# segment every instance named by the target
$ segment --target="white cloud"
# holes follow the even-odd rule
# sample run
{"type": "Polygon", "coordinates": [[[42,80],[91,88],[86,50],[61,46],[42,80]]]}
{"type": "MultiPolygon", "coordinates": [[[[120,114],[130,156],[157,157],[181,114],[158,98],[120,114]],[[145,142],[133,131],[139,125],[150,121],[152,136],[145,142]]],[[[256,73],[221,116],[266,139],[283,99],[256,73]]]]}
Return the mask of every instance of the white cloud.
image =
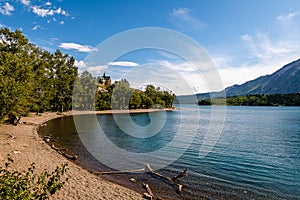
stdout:
{"type": "MultiPolygon", "coordinates": [[[[236,84],[241,84],[254,79],[258,78],[260,76],[271,74],[273,73],[285,65],[295,60],[299,59],[300,51],[299,47],[300,45],[300,38],[299,34],[292,35],[285,34],[279,36],[279,39],[275,39],[271,37],[272,35],[260,32],[254,35],[246,34],[241,36],[242,41],[244,41],[247,49],[248,47],[249,53],[248,58],[242,61],[235,62],[237,60],[231,57],[221,56],[212,56],[214,61],[218,68],[221,77],[226,88],[227,87],[236,84]]],[[[289,30],[292,32],[293,30],[289,30]]]]}
{"type": "Polygon", "coordinates": [[[256,79],[260,76],[261,76],[273,73],[275,71],[273,66],[268,65],[266,66],[259,64],[260,65],[252,66],[234,67],[222,68],[218,70],[219,73],[225,88],[226,87],[231,86],[237,84],[242,84],[250,80],[256,79]]]}
{"type": "Polygon", "coordinates": [[[5,27],[5,25],[0,23],[0,28],[1,28],[5,27]]]}
{"type": "Polygon", "coordinates": [[[276,17],[276,20],[281,21],[288,21],[292,19],[297,15],[300,13],[297,12],[291,12],[293,13],[289,13],[284,15],[280,15],[276,17]]]}
{"type": "Polygon", "coordinates": [[[32,12],[41,17],[44,17],[50,15],[48,16],[54,15],[53,11],[49,10],[50,9],[45,9],[41,8],[38,6],[32,6],[32,12]]]}
{"type": "Polygon", "coordinates": [[[57,13],[55,14],[60,14],[65,16],[69,16],[68,15],[67,11],[66,11],[61,8],[59,8],[53,12],[57,13]]]}
{"type": "Polygon", "coordinates": [[[253,37],[247,34],[243,35],[240,37],[245,41],[252,41],[253,37]]]}
{"type": "Polygon", "coordinates": [[[48,1],[44,4],[47,6],[51,6],[53,4],[49,1],[48,1]]]}
{"type": "Polygon", "coordinates": [[[290,58],[291,55],[299,54],[300,52],[299,48],[300,38],[297,40],[283,40],[273,41],[271,40],[269,35],[264,33],[258,33],[255,37],[249,36],[248,37],[242,36],[242,39],[247,42],[246,43],[250,50],[250,59],[254,59],[258,62],[261,63],[268,62],[272,60],[277,60],[283,58],[290,58]]]}
{"type": "Polygon", "coordinates": [[[60,25],[64,25],[66,23],[64,21],[60,21],[59,23],[60,25]]]}
{"type": "Polygon", "coordinates": [[[36,25],[30,30],[34,30],[34,31],[38,29],[42,29],[42,26],[38,25],[36,25]]]}
{"type": "Polygon", "coordinates": [[[99,66],[93,66],[82,69],[80,70],[86,70],[91,73],[95,76],[96,74],[96,76],[102,74],[103,72],[107,67],[106,65],[101,65],[99,66]]]}
{"type": "Polygon", "coordinates": [[[22,4],[25,4],[23,5],[28,6],[30,4],[30,0],[20,0],[22,4]]]}
{"type": "Polygon", "coordinates": [[[197,72],[193,73],[186,73],[178,71],[177,69],[180,69],[184,66],[192,68],[190,64],[186,62],[172,62],[165,60],[157,60],[157,62],[147,63],[138,67],[125,71],[120,74],[114,70],[106,69],[107,74],[109,74],[113,77],[117,79],[123,78],[127,79],[132,87],[137,88],[142,88],[148,84],[152,84],[168,90],[172,91],[178,95],[190,94],[208,91],[205,81],[197,72]],[[168,65],[167,67],[164,63],[168,65]]]}
{"type": "Polygon", "coordinates": [[[75,60],[75,61],[74,65],[79,68],[81,69],[82,68],[86,68],[86,65],[83,60],[79,61],[75,60]]]}
{"type": "Polygon", "coordinates": [[[192,11],[188,8],[183,7],[185,8],[181,8],[173,9],[173,10],[170,14],[171,18],[170,19],[171,23],[181,29],[186,30],[201,30],[205,28],[205,24],[203,23],[199,20],[192,16],[191,12],[192,11]]]}
{"type": "Polygon", "coordinates": [[[4,15],[11,15],[11,13],[15,10],[13,5],[11,5],[7,2],[3,5],[5,6],[1,6],[0,9],[0,13],[4,15]]]}
{"type": "Polygon", "coordinates": [[[87,53],[90,52],[94,50],[94,48],[88,45],[84,45],[73,43],[62,43],[58,46],[61,48],[69,50],[75,50],[79,52],[83,52],[87,53]]]}
{"type": "Polygon", "coordinates": [[[130,67],[134,67],[140,65],[138,63],[126,61],[118,61],[114,62],[109,62],[108,65],[115,66],[119,66],[130,67]]]}
{"type": "Polygon", "coordinates": [[[52,16],[56,14],[61,15],[68,16],[68,15],[67,11],[66,11],[61,8],[56,9],[56,10],[54,9],[42,8],[39,6],[34,5],[36,6],[31,6],[32,12],[41,17],[43,17],[52,16]]]}
{"type": "Polygon", "coordinates": [[[51,41],[57,41],[59,39],[57,38],[50,38],[51,41]]]}

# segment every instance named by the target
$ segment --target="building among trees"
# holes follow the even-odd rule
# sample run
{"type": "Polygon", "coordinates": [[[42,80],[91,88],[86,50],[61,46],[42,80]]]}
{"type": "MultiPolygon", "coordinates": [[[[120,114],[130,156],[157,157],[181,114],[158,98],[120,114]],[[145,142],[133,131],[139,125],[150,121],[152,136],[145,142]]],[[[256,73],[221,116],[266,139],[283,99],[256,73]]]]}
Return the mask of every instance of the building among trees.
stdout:
{"type": "Polygon", "coordinates": [[[105,71],[104,74],[102,76],[98,77],[98,83],[102,86],[110,86],[112,84],[111,77],[110,76],[106,76],[105,71]]]}

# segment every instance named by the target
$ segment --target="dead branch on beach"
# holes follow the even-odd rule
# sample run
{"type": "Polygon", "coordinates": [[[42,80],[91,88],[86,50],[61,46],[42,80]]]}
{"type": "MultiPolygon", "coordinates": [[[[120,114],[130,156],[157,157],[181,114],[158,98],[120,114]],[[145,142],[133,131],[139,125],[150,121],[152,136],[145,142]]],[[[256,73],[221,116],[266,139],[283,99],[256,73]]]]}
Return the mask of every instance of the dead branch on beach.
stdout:
{"type": "Polygon", "coordinates": [[[167,177],[162,175],[158,173],[153,171],[153,170],[148,163],[146,166],[149,172],[154,175],[167,181],[174,185],[180,194],[182,191],[182,186],[183,188],[182,184],[177,183],[179,177],[180,178],[184,176],[187,176],[187,169],[183,171],[176,176],[175,176],[172,178],[167,177]]]}
{"type": "MultiPolygon", "coordinates": [[[[100,172],[93,172],[94,174],[99,175],[121,174],[126,173],[136,173],[146,171],[146,170],[155,176],[165,180],[175,186],[177,192],[181,193],[183,188],[182,184],[179,184],[178,182],[180,178],[187,176],[187,169],[184,170],[177,175],[171,178],[160,174],[154,171],[153,170],[148,163],[146,166],[146,169],[145,168],[132,170],[112,171],[100,172]]],[[[143,183],[143,187],[145,188],[146,192],[144,193],[143,194],[145,198],[152,200],[157,199],[162,199],[159,197],[155,197],[155,196],[150,187],[149,184],[143,183]]],[[[136,181],[137,180],[133,181],[136,182],[136,181]]]]}
{"type": "Polygon", "coordinates": [[[94,174],[99,175],[115,174],[117,174],[130,173],[134,173],[141,172],[145,171],[145,168],[141,168],[143,169],[130,170],[116,171],[101,172],[94,172],[94,174]]]}
{"type": "Polygon", "coordinates": [[[178,181],[178,179],[182,177],[187,176],[187,170],[189,169],[185,169],[185,170],[181,172],[176,176],[172,177],[173,182],[174,181],[178,181]]]}
{"type": "Polygon", "coordinates": [[[149,185],[145,183],[143,183],[144,188],[146,189],[147,193],[144,193],[144,196],[149,199],[151,200],[155,199],[155,197],[149,185]]]}
{"type": "Polygon", "coordinates": [[[69,159],[74,160],[78,159],[77,158],[76,154],[75,156],[65,153],[66,152],[63,152],[67,150],[64,148],[59,148],[55,147],[54,143],[53,145],[52,143],[51,148],[55,150],[60,154],[64,156],[69,159]]]}

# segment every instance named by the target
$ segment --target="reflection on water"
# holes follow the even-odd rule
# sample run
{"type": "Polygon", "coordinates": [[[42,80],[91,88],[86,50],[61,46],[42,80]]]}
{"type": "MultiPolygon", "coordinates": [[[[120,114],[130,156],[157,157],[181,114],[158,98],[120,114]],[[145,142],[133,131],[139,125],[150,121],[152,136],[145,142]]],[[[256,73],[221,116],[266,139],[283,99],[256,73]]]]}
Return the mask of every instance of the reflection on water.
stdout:
{"type": "MultiPolygon", "coordinates": [[[[140,184],[129,183],[128,178],[133,177],[140,181],[150,183],[154,191],[164,198],[168,199],[197,199],[201,198],[254,199],[297,199],[300,195],[300,107],[228,107],[223,131],[212,151],[204,158],[199,158],[199,150],[201,146],[210,122],[210,107],[200,107],[200,119],[199,123],[195,123],[195,115],[199,107],[192,105],[180,107],[187,113],[182,116],[182,111],[167,112],[165,124],[159,132],[151,137],[151,129],[142,132],[143,137],[138,138],[125,133],[117,126],[112,115],[97,115],[98,124],[91,124],[92,120],[89,115],[80,116],[80,120],[87,126],[86,130],[77,132],[72,117],[65,117],[48,122],[46,126],[41,127],[40,131],[45,135],[53,135],[59,145],[68,147],[71,152],[79,156],[77,163],[92,171],[101,171],[110,170],[91,155],[84,147],[80,139],[83,136],[90,139],[92,148],[97,148],[99,136],[100,125],[105,136],[115,145],[129,152],[142,153],[154,152],[161,149],[175,139],[179,130],[183,131],[186,138],[192,137],[192,142],[188,142],[182,137],[175,140],[176,144],[173,151],[167,152],[171,157],[176,151],[185,145],[189,145],[188,149],[178,160],[159,172],[166,175],[172,176],[184,169],[188,169],[189,177],[181,179],[185,189],[181,196],[177,194],[172,186],[147,174],[137,174],[104,176],[109,179],[141,192],[144,192],[140,184]],[[184,117],[184,129],[180,129],[183,123],[182,117],[184,117]],[[191,133],[196,130],[196,137],[191,133]]],[[[145,128],[151,124],[151,119],[147,113],[142,114],[132,114],[131,119],[138,125],[145,128]]],[[[138,159],[125,160],[107,156],[116,163],[129,162],[142,162],[138,159]]],[[[170,159],[168,157],[155,155],[152,159],[158,162],[170,159]]],[[[128,119],[124,118],[123,121],[125,125],[128,119]]]]}

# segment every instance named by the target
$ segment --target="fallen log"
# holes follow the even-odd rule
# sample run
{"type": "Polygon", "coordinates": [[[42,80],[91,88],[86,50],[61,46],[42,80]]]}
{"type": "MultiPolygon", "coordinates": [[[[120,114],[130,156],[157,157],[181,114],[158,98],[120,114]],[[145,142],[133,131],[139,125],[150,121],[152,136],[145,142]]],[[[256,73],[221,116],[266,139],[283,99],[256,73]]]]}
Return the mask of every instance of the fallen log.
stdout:
{"type": "Polygon", "coordinates": [[[78,159],[77,158],[76,154],[75,156],[68,154],[64,152],[62,152],[62,155],[69,159],[74,160],[78,159]]]}
{"type": "Polygon", "coordinates": [[[54,146],[56,145],[52,144],[51,147],[51,148],[55,150],[60,154],[64,156],[69,159],[74,160],[78,159],[77,158],[76,154],[75,156],[68,154],[64,152],[65,148],[62,148],[60,149],[54,146]]]}
{"type": "Polygon", "coordinates": [[[174,182],[179,178],[187,175],[186,170],[187,172],[187,169],[182,172],[178,175],[172,178],[167,177],[162,175],[158,173],[153,171],[153,170],[148,163],[146,166],[149,172],[158,177],[168,181],[169,182],[175,186],[179,193],[180,192],[181,194],[182,190],[182,186],[183,187],[181,184],[174,182]]]}
{"type": "Polygon", "coordinates": [[[117,174],[130,173],[134,173],[141,172],[145,171],[145,168],[141,168],[143,169],[130,170],[116,171],[101,172],[94,172],[94,174],[99,175],[115,174],[117,174]]]}
{"type": "Polygon", "coordinates": [[[143,183],[144,188],[146,189],[147,193],[144,193],[144,195],[149,198],[150,197],[151,200],[155,198],[155,197],[149,185],[145,183],[143,183]],[[149,196],[145,195],[145,194],[149,194],[149,196]]]}
{"type": "Polygon", "coordinates": [[[152,200],[153,198],[149,193],[145,192],[146,193],[143,193],[144,198],[152,200]]]}
{"type": "Polygon", "coordinates": [[[175,176],[171,179],[174,181],[178,181],[178,179],[182,177],[187,176],[187,173],[186,173],[188,169],[185,169],[185,170],[181,172],[176,176],[175,176]]]}
{"type": "Polygon", "coordinates": [[[50,141],[54,141],[54,138],[50,136],[44,136],[44,141],[45,139],[46,143],[49,143],[50,141]]]}
{"type": "Polygon", "coordinates": [[[60,152],[60,149],[54,146],[56,145],[53,144],[52,143],[51,148],[57,151],[58,152],[60,152]]]}

